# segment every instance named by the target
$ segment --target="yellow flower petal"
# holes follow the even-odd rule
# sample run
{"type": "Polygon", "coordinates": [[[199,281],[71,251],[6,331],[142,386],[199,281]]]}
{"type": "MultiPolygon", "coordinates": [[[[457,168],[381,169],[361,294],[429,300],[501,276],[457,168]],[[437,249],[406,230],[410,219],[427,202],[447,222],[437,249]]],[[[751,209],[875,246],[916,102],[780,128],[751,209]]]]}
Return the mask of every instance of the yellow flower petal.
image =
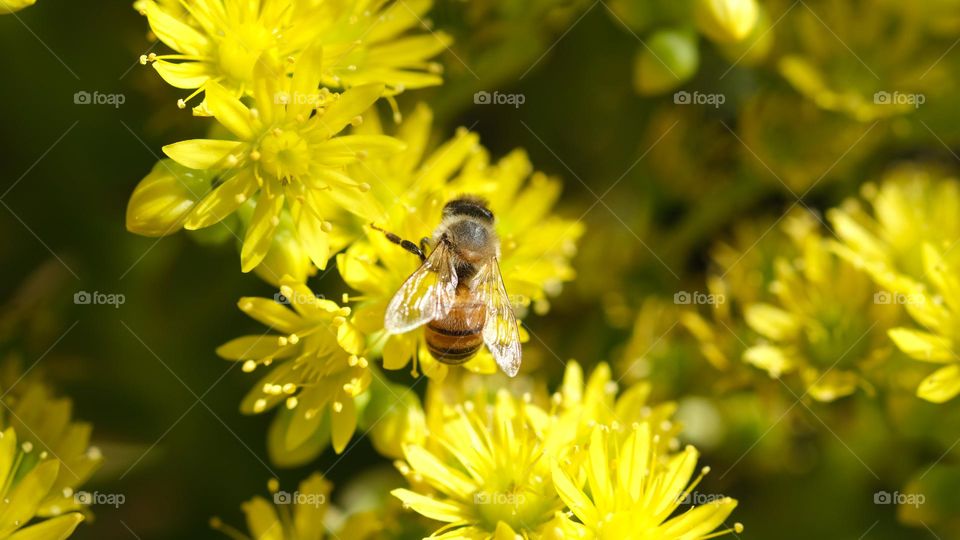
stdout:
{"type": "Polygon", "coordinates": [[[355,87],[345,91],[341,94],[339,99],[329,106],[325,112],[316,119],[320,127],[317,136],[321,138],[329,138],[340,132],[355,118],[361,115],[371,107],[383,93],[383,84],[370,84],[355,87]]]}
{"type": "Polygon", "coordinates": [[[304,324],[300,317],[294,311],[271,299],[259,297],[243,297],[237,302],[240,309],[249,316],[276,331],[288,334],[297,332],[304,324]]]}
{"type": "Polygon", "coordinates": [[[84,518],[82,514],[78,512],[72,512],[67,514],[49,519],[19,530],[7,538],[10,540],[64,540],[68,538],[76,528],[78,524],[82,522],[84,518]]]}
{"type": "Polygon", "coordinates": [[[216,82],[208,82],[205,87],[205,96],[206,104],[217,121],[241,140],[250,140],[254,138],[253,125],[253,120],[250,110],[237,98],[216,82]]]}
{"type": "Polygon", "coordinates": [[[241,268],[243,272],[249,272],[261,262],[267,254],[273,239],[273,233],[279,223],[279,215],[284,203],[284,195],[268,196],[263,192],[257,202],[255,211],[244,239],[241,251],[241,268]]]}
{"type": "Polygon", "coordinates": [[[247,526],[253,539],[260,540],[284,540],[283,527],[279,520],[275,507],[262,497],[255,497],[241,506],[246,516],[247,526]]]}
{"type": "Polygon", "coordinates": [[[795,362],[781,348],[770,345],[757,345],[746,350],[743,354],[744,361],[768,372],[771,377],[778,378],[783,374],[792,371],[795,367],[795,362]]]}
{"type": "Polygon", "coordinates": [[[451,497],[466,501],[477,489],[476,484],[461,473],[444,465],[436,456],[419,446],[407,444],[404,448],[404,455],[409,465],[419,473],[434,487],[441,492],[451,497]]]}
{"type": "Polygon", "coordinates": [[[587,496],[561,468],[557,461],[552,466],[552,478],[558,494],[573,513],[585,523],[597,523],[598,517],[597,508],[587,496]]]}
{"type": "Polygon", "coordinates": [[[939,369],[924,379],[920,384],[917,391],[917,395],[921,398],[934,403],[943,403],[954,398],[960,391],[960,365],[955,364],[939,369]]]}
{"type": "Polygon", "coordinates": [[[189,230],[194,230],[202,228],[218,223],[231,214],[254,195],[259,187],[250,170],[245,169],[238,172],[224,182],[207,195],[194,207],[185,220],[184,227],[189,230]]]}
{"type": "Polygon", "coordinates": [[[403,504],[424,516],[438,521],[449,522],[455,522],[462,519],[463,509],[457,505],[450,503],[442,502],[406,489],[392,489],[391,494],[401,500],[403,504]]]}
{"type": "Polygon", "coordinates": [[[776,341],[788,341],[794,339],[799,331],[799,323],[791,313],[769,304],[762,303],[750,305],[746,309],[744,315],[748,325],[763,336],[776,341]]]}
{"type": "Polygon", "coordinates": [[[194,89],[204,85],[210,79],[210,75],[207,66],[200,62],[180,62],[176,63],[158,59],[152,63],[152,66],[164,81],[176,88],[187,89],[194,89]]]}
{"type": "Polygon", "coordinates": [[[40,503],[54,485],[59,471],[60,462],[56,460],[49,460],[40,463],[26,474],[5,497],[10,500],[10,504],[5,504],[0,511],[0,536],[6,536],[23,524],[28,522],[35,514],[40,503]]]}
{"type": "Polygon", "coordinates": [[[162,42],[178,52],[189,55],[202,56],[209,45],[207,38],[198,31],[165,12],[153,1],[143,2],[144,13],[147,17],[152,31],[162,42]]]}
{"type": "Polygon", "coordinates": [[[332,407],[330,411],[331,417],[331,437],[332,445],[336,453],[342,453],[355,432],[357,423],[357,411],[355,402],[353,398],[345,394],[340,393],[339,402],[343,405],[339,412],[332,407]]]}
{"type": "Polygon", "coordinates": [[[918,360],[932,362],[950,362],[958,359],[953,352],[953,345],[951,340],[927,332],[906,328],[899,327],[888,330],[888,335],[901,351],[918,360]]]}
{"type": "Polygon", "coordinates": [[[201,170],[215,168],[223,168],[225,157],[236,153],[244,143],[237,141],[216,140],[208,139],[194,139],[171,144],[163,147],[164,153],[178,163],[188,168],[201,170]]]}

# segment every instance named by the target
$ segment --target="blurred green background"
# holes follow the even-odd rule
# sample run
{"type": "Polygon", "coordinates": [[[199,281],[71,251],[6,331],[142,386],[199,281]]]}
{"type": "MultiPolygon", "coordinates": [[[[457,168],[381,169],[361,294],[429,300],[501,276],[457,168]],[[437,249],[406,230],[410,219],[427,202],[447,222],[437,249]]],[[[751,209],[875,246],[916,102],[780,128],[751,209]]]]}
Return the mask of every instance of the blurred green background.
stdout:
{"type": "MultiPolygon", "coordinates": [[[[0,214],[1,296],[10,299],[29,275],[46,264],[61,276],[49,282],[49,306],[39,318],[35,335],[24,336],[24,363],[46,371],[62,393],[74,399],[76,417],[94,422],[94,439],[107,459],[87,489],[126,495],[120,508],[95,507],[96,520],[80,526],[74,538],[210,538],[209,517],[242,524],[239,502],[265,492],[266,481],[276,475],[287,486],[320,469],[339,487],[373,464],[389,466],[364,439],[342,457],[329,450],[311,466],[285,471],[268,464],[264,440],[270,416],[245,417],[237,409],[252,379],[215,355],[214,348],[233,337],[261,329],[234,307],[241,295],[272,296],[273,289],[252,275],[241,275],[234,243],[210,244],[182,233],[160,240],[134,236],[123,228],[127,198],[169,142],[203,135],[206,126],[175,107],[180,94],[137,61],[150,45],[145,22],[126,1],[41,0],[33,8],[0,18],[2,142],[0,214]],[[121,307],[74,305],[72,296],[81,290],[125,295],[121,307]],[[74,103],[76,92],[123,95],[121,106],[74,103]]],[[[473,128],[495,157],[524,146],[537,168],[565,179],[562,215],[586,221],[588,230],[575,263],[581,275],[556,300],[549,315],[527,321],[547,345],[529,354],[544,377],[557,380],[568,357],[588,363],[619,359],[645,296],[669,298],[687,284],[702,282],[710,246],[743,217],[778,216],[796,200],[742,144],[744,138],[786,179],[826,177],[802,202],[819,211],[836,204],[897,161],[910,158],[952,170],[957,162],[956,74],[960,64],[953,26],[913,36],[917,58],[944,56],[928,104],[910,116],[855,121],[841,113],[815,109],[770,68],[737,66],[703,42],[697,73],[683,88],[726,95],[722,107],[676,107],[671,94],[643,98],[634,89],[634,64],[656,22],[623,24],[629,10],[663,10],[666,3],[439,1],[432,22],[455,35],[457,43],[443,59],[449,81],[440,88],[404,94],[401,106],[424,100],[436,109],[440,132],[449,136],[458,125],[473,128]],[[523,106],[474,105],[473,93],[482,90],[525,95],[523,106]]],[[[891,539],[957,538],[957,490],[944,489],[945,500],[930,502],[949,510],[926,526],[898,524],[895,505],[874,505],[873,493],[900,490],[923,465],[958,452],[951,444],[960,433],[958,407],[915,401],[885,412],[863,393],[835,403],[797,406],[774,385],[709,405],[721,413],[719,440],[699,446],[714,471],[704,488],[739,499],[734,518],[747,526],[742,539],[891,539]]],[[[662,355],[658,399],[710,395],[709,366],[689,347],[669,347],[662,355]]],[[[822,2],[777,5],[769,2],[769,18],[786,17],[775,32],[778,48],[801,47],[804,39],[824,44],[829,57],[848,54],[829,30],[803,39],[790,29],[799,12],[835,9],[822,2]]],[[[904,42],[875,38],[855,44],[865,63],[916,58],[899,50],[904,42]]],[[[845,62],[847,78],[879,87],[910,65],[883,66],[875,82],[858,61],[845,62]]],[[[959,9],[951,3],[921,2],[910,9],[947,24],[959,9]]],[[[331,295],[344,289],[335,270],[311,279],[313,289],[331,295]]],[[[871,6],[849,3],[851,33],[871,6]]]]}

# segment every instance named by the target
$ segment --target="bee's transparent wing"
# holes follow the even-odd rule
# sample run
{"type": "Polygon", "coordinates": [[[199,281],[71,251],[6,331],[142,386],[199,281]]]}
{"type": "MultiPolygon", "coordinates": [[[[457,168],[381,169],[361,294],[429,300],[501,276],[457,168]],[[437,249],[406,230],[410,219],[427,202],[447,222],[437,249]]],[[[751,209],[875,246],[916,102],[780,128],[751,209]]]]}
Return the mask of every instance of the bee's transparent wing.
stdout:
{"type": "Polygon", "coordinates": [[[431,321],[447,316],[454,303],[458,280],[449,249],[445,243],[441,242],[428,258],[404,283],[391,300],[385,313],[385,329],[392,334],[405,333],[431,321]]]}
{"type": "Polygon", "coordinates": [[[518,325],[500,273],[498,262],[494,256],[477,275],[475,285],[476,298],[486,306],[486,316],[482,334],[483,340],[501,369],[511,377],[517,374],[521,361],[521,349],[518,325]]]}

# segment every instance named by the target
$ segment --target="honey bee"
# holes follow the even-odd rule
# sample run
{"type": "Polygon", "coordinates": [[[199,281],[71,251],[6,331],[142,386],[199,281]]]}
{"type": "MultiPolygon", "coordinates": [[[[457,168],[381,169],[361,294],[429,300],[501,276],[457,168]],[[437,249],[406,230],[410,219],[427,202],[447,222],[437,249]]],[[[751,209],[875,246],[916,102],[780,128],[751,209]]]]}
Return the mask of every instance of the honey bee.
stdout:
{"type": "Polygon", "coordinates": [[[425,325],[425,337],[429,352],[438,361],[449,364],[462,364],[474,357],[484,343],[502,370],[511,377],[517,374],[521,361],[521,350],[518,325],[499,268],[499,239],[494,230],[494,216],[482,199],[465,196],[447,202],[442,211],[442,220],[431,238],[423,238],[418,245],[371,224],[374,229],[384,233],[387,239],[419,257],[423,263],[403,284],[388,305],[385,316],[385,327],[389,334],[404,333],[425,325]]]}

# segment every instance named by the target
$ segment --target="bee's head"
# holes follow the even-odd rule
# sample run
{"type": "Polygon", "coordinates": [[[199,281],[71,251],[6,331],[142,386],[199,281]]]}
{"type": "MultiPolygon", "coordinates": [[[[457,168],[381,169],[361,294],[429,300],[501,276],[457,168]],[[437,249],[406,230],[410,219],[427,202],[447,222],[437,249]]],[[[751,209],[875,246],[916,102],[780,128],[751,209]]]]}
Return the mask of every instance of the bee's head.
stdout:
{"type": "Polygon", "coordinates": [[[494,217],[493,213],[488,209],[486,201],[478,197],[464,195],[447,202],[442,211],[444,218],[453,217],[472,217],[483,221],[489,224],[493,223],[494,217]]]}

